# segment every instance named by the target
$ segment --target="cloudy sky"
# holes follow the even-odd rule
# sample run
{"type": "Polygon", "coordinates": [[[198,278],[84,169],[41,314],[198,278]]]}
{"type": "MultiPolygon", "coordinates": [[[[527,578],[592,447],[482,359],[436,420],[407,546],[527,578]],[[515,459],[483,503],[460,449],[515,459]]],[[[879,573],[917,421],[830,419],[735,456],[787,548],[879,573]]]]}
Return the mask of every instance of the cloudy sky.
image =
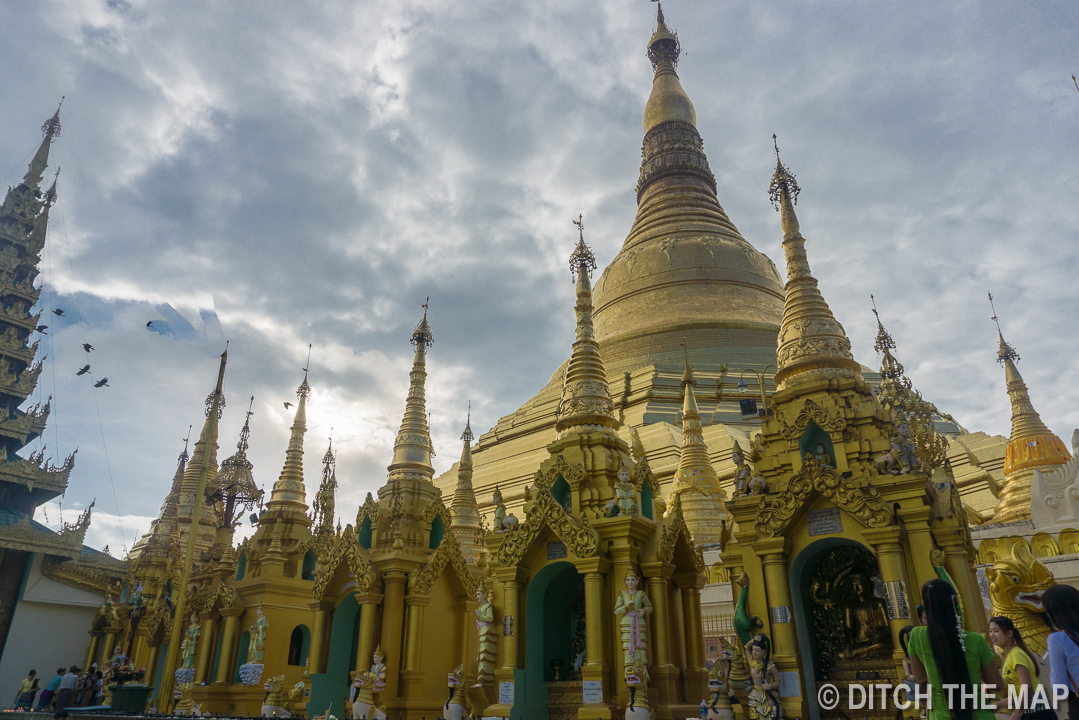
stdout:
{"type": "MultiPolygon", "coordinates": [[[[136,0],[5,2],[0,12],[0,173],[16,184],[60,96],[66,96],[51,165],[63,168],[43,263],[45,308],[64,308],[40,346],[50,356],[37,393],[55,398],[45,442],[51,455],[80,450],[63,507],[70,514],[98,499],[88,543],[122,550],[156,516],[190,423],[200,426],[224,337],[231,339],[221,457],[232,453],[249,398],[255,395],[251,453],[257,482],[269,488],[280,472],[291,416],[286,412],[312,344],[306,473],[309,488],[316,484],[331,428],[338,455],[339,513],[347,523],[365,494],[382,484],[404,402],[412,351],[407,341],[428,295],[436,341],[429,356],[428,394],[439,473],[456,459],[468,401],[479,432],[538,391],[567,354],[572,338],[572,287],[566,265],[578,212],[602,267],[616,255],[634,217],[643,107],[652,81],[645,49],[656,6],[644,0],[149,3],[136,0]],[[92,373],[110,384],[96,392],[74,371],[86,362],[81,342],[93,343],[92,373]]],[[[872,292],[915,386],[970,429],[1007,434],[1009,413],[986,293],[992,290],[1007,339],[1018,348],[1035,405],[1052,429],[1067,439],[1079,421],[1079,201],[1079,95],[1069,76],[1079,72],[1079,6],[1072,2],[1006,3],[697,2],[670,0],[663,7],[685,50],[678,70],[694,105],[723,206],[751,244],[780,261],[779,219],[767,201],[774,133],[803,190],[798,209],[814,272],[863,363],[874,366],[872,292]]]]}

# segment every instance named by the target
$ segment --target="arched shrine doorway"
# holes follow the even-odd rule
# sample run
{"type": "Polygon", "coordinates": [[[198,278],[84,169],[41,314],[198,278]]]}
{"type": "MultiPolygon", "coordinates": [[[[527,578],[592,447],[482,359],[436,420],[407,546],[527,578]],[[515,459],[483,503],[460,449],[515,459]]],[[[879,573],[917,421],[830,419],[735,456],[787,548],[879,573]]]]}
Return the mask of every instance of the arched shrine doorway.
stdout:
{"type": "Polygon", "coordinates": [[[309,716],[324,715],[332,702],[332,714],[344,713],[345,702],[349,694],[350,673],[356,668],[360,617],[360,607],[356,599],[355,593],[349,593],[340,602],[334,612],[331,626],[325,673],[312,676],[311,698],[308,704],[309,716]]]}
{"type": "Polygon", "coordinates": [[[571,690],[564,700],[580,705],[580,687],[570,688],[575,662],[585,650],[585,625],[584,580],[571,561],[559,561],[544,566],[534,575],[529,583],[526,599],[526,628],[524,710],[523,716],[527,718],[540,718],[548,716],[549,701],[557,705],[564,691],[571,690]]]}
{"type": "MultiPolygon", "coordinates": [[[[875,556],[866,546],[841,538],[827,538],[812,543],[798,555],[791,567],[791,590],[800,651],[806,680],[805,696],[809,699],[811,720],[837,720],[845,715],[839,707],[829,712],[821,709],[817,702],[818,688],[828,682],[838,688],[840,697],[846,698],[850,684],[884,683],[892,685],[896,684],[893,645],[884,586],[875,556]]],[[[858,711],[861,717],[894,720],[887,709],[858,711]]]]}

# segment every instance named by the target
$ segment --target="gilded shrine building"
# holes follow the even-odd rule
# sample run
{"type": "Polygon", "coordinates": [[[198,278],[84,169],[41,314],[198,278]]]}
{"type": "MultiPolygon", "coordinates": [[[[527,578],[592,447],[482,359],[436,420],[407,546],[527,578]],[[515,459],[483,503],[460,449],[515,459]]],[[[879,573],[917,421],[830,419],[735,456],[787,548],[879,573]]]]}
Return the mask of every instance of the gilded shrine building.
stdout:
{"type": "MultiPolygon", "coordinates": [[[[711,719],[837,718],[816,705],[819,685],[901,681],[900,629],[911,624],[922,583],[941,577],[957,588],[967,629],[985,631],[984,594],[997,592],[995,563],[1038,555],[1034,523],[1045,515],[1040,497],[1078,479],[1076,461],[1039,419],[1002,335],[1000,356],[1014,410],[1011,439],[970,432],[915,391],[881,320],[875,347],[882,358],[879,373],[861,364],[810,268],[813,243],[803,236],[795,211],[799,185],[778,158],[769,194],[779,213],[785,272],[743,238],[720,204],[691,101],[677,74],[680,42],[660,10],[645,51],[653,67],[652,90],[644,109],[643,157],[636,187],[638,209],[622,248],[600,273],[580,219],[569,269],[576,282],[574,335],[567,360],[531,400],[476,439],[466,415],[459,463],[436,478],[426,404],[427,363],[438,361],[426,308],[410,339],[415,353],[402,418],[385,475],[359,508],[337,508],[338,476],[333,448],[326,449],[319,478],[304,476],[308,397],[318,374],[304,374],[282,466],[268,498],[261,497],[247,453],[250,425],[244,424],[235,453],[218,465],[217,426],[227,355],[191,456],[185,447],[157,521],[136,546],[93,621],[87,661],[145,665],[155,708],[205,711],[238,715],[380,718],[683,718],[700,716],[702,700],[711,719]],[[703,602],[730,610],[729,633],[705,633],[703,602]],[[238,543],[233,530],[256,507],[254,535],[238,543]],[[753,677],[768,678],[769,688],[745,685],[753,677]]],[[[1056,514],[1057,555],[1079,530],[1056,514]]],[[[1039,593],[1054,577],[1035,568],[1028,581],[1039,593]]]]}

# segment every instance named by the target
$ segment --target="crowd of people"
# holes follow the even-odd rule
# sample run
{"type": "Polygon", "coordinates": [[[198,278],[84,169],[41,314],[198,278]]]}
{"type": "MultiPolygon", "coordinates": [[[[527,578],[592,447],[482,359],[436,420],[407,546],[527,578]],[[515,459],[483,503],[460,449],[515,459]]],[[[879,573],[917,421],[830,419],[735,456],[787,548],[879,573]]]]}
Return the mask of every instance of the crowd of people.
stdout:
{"type": "Polygon", "coordinates": [[[57,669],[55,675],[43,688],[35,670],[30,670],[27,678],[22,681],[13,708],[17,710],[44,712],[51,711],[61,711],[67,708],[96,706],[101,704],[104,696],[104,682],[103,673],[94,664],[86,672],[74,665],[66,670],[62,668],[57,669]]]}
{"type": "Polygon", "coordinates": [[[929,692],[929,709],[923,715],[931,720],[991,720],[1005,716],[1010,720],[1058,720],[1054,705],[1066,698],[1068,715],[1071,720],[1079,719],[1079,590],[1069,585],[1053,585],[1043,596],[1045,619],[1053,631],[1048,638],[1048,679],[1037,654],[1031,651],[1012,620],[1003,616],[992,617],[989,622],[988,642],[980,633],[964,630],[959,598],[951,583],[938,579],[926,583],[922,590],[922,604],[918,606],[920,625],[904,627],[900,634],[900,643],[905,655],[903,664],[908,688],[929,692]],[[990,642],[997,647],[1003,662],[999,669],[990,642]]]}

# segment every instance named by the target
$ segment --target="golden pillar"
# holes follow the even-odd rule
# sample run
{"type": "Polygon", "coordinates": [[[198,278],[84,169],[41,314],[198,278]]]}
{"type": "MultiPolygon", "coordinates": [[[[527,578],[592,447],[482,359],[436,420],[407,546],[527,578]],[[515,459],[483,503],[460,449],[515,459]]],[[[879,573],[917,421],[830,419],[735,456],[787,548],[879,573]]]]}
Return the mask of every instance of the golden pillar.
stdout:
{"type": "Polygon", "coordinates": [[[937,575],[931,561],[931,553],[934,548],[930,528],[931,510],[923,505],[918,507],[906,509],[900,507],[898,514],[903,524],[909,546],[911,550],[914,575],[912,582],[911,592],[915,605],[920,604],[921,600],[921,587],[930,580],[936,579],[937,575]]]}
{"type": "Polygon", "coordinates": [[[392,699],[398,697],[399,670],[402,666],[402,644],[406,574],[398,569],[385,572],[383,577],[385,596],[381,642],[381,646],[387,654],[387,676],[385,689],[379,699],[392,699]]]}
{"type": "Polygon", "coordinates": [[[408,623],[405,644],[405,669],[410,670],[419,670],[422,647],[423,613],[426,606],[430,601],[430,596],[410,594],[405,597],[408,623]]]}
{"type": "Polygon", "coordinates": [[[221,656],[218,663],[218,668],[215,683],[227,683],[232,681],[233,675],[233,656],[236,650],[239,632],[239,620],[243,610],[234,608],[224,612],[223,636],[221,650],[221,656]]]}
{"type": "Polygon", "coordinates": [[[981,594],[976,579],[973,561],[968,557],[962,536],[957,534],[943,542],[938,541],[945,554],[944,566],[954,583],[963,603],[965,628],[979,633],[985,633],[989,630],[981,594]]]}
{"type": "Polygon", "coordinates": [[[201,615],[200,642],[197,652],[195,671],[195,684],[200,685],[208,679],[211,656],[216,637],[217,621],[216,614],[204,613],[201,615]]]}
{"type": "Polygon", "coordinates": [[[480,605],[474,598],[466,596],[460,600],[458,604],[461,620],[461,636],[459,648],[459,663],[463,665],[465,674],[468,678],[468,682],[472,683],[478,672],[478,650],[479,640],[475,612],[480,605]]]}
{"type": "MultiPolygon", "coordinates": [[[[780,667],[779,656],[787,656],[793,659],[798,654],[798,647],[793,619],[792,604],[789,583],[790,572],[787,563],[788,539],[783,537],[758,540],[751,546],[761,560],[768,608],[768,618],[774,655],[778,669],[780,667]]],[[[792,663],[788,660],[788,669],[792,663]]]]}
{"type": "Polygon", "coordinates": [[[674,579],[680,590],[686,661],[685,675],[687,698],[705,697],[707,693],[707,679],[708,671],[705,665],[705,656],[703,644],[700,591],[705,583],[704,579],[698,572],[677,574],[674,579]]]}
{"type": "Polygon", "coordinates": [[[156,645],[149,648],[149,660],[145,666],[146,670],[146,675],[143,682],[147,685],[154,686],[156,683],[156,673],[161,645],[156,645]]]}
{"type": "Polygon", "coordinates": [[[370,592],[356,596],[360,606],[360,625],[357,643],[357,661],[355,670],[358,672],[367,670],[371,665],[373,652],[375,648],[375,631],[379,605],[383,598],[380,593],[370,592]]]}
{"type": "Polygon", "coordinates": [[[519,668],[518,646],[520,594],[523,570],[513,568],[511,577],[503,578],[503,626],[509,630],[509,635],[504,631],[502,637],[502,668],[508,670],[519,668]]]}
{"type": "Polygon", "coordinates": [[[599,681],[604,683],[602,696],[606,701],[612,688],[606,687],[609,667],[606,658],[606,646],[604,638],[604,619],[606,615],[603,602],[603,590],[604,576],[611,568],[610,560],[600,557],[594,557],[576,562],[577,571],[584,575],[586,662],[581,668],[582,679],[586,681],[599,681]]]}
{"type": "Polygon", "coordinates": [[[118,627],[108,627],[105,631],[102,655],[102,665],[110,660],[114,649],[120,628],[118,627]]]}
{"type": "MultiPolygon", "coordinates": [[[[311,642],[308,657],[309,674],[320,674],[325,673],[325,662],[329,607],[329,603],[323,599],[310,602],[309,607],[314,611],[314,618],[311,633],[311,642]]],[[[356,661],[359,662],[359,654],[356,661]]]]}
{"type": "Polygon", "coordinates": [[[652,614],[653,648],[651,677],[653,686],[657,688],[660,704],[669,704],[676,691],[671,682],[678,677],[678,671],[670,662],[670,612],[668,605],[667,585],[674,568],[673,564],[661,562],[650,562],[642,565],[642,572],[647,580],[647,593],[652,603],[654,610],[652,614]]]}
{"type": "Polygon", "coordinates": [[[897,525],[863,530],[863,536],[872,547],[877,558],[881,579],[885,587],[889,621],[893,646],[893,659],[896,664],[897,677],[903,677],[902,668],[904,656],[898,635],[904,626],[917,624],[917,620],[912,621],[911,617],[916,614],[910,600],[909,586],[907,581],[906,560],[903,550],[903,528],[897,525]]]}
{"type": "Polygon", "coordinates": [[[101,630],[90,630],[91,639],[83,667],[89,668],[92,663],[96,661],[96,654],[104,632],[101,630]]]}

